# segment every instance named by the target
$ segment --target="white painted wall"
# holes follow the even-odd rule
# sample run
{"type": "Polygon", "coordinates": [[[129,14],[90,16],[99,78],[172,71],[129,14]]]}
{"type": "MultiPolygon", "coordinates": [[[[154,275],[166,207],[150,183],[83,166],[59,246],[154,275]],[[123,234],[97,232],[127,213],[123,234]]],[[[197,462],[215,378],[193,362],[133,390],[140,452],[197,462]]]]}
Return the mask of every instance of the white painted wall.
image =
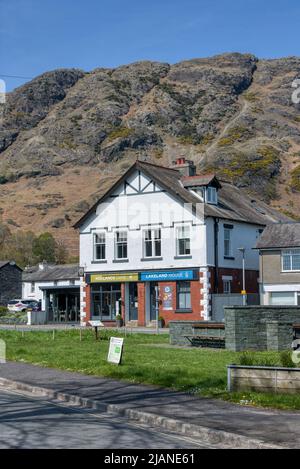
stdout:
{"type": "MultiPolygon", "coordinates": [[[[71,285],[70,280],[66,280],[62,281],[58,281],[55,285],[54,281],[44,282],[35,282],[35,289],[33,293],[31,291],[31,282],[23,282],[22,287],[22,298],[25,299],[30,299],[38,301],[42,301],[42,310],[46,309],[45,308],[45,300],[44,291],[39,287],[56,286],[67,286],[71,285]]],[[[80,285],[80,280],[75,280],[75,284],[74,285],[79,287],[80,285]]]]}
{"type": "MultiPolygon", "coordinates": [[[[194,214],[189,206],[185,206],[164,191],[154,192],[155,188],[147,177],[142,177],[142,187],[150,183],[144,194],[137,194],[133,188],[138,188],[138,173],[136,172],[128,181],[132,187],[127,186],[127,195],[125,194],[123,185],[118,186],[113,196],[98,206],[96,214],[90,216],[80,229],[80,265],[84,267],[86,272],[142,270],[203,267],[214,265],[214,221],[210,217],[204,221],[203,213],[194,214]],[[153,228],[160,227],[162,231],[162,260],[150,261],[142,261],[143,255],[143,229],[150,224],[153,228]],[[173,259],[176,255],[176,242],[175,227],[181,225],[183,222],[191,226],[191,259],[173,259]],[[128,229],[128,263],[114,262],[115,238],[115,230],[124,228],[128,229]],[[104,230],[106,234],[106,263],[93,261],[93,234],[104,230]]],[[[225,220],[220,220],[219,227],[219,267],[228,268],[242,268],[242,254],[238,251],[239,247],[246,247],[246,269],[259,270],[259,253],[253,249],[259,236],[259,226],[225,220]],[[224,227],[226,223],[234,226],[232,233],[232,252],[234,259],[224,259],[224,227]]]]}
{"type": "MultiPolygon", "coordinates": [[[[85,267],[86,272],[141,270],[177,268],[187,268],[205,266],[207,262],[206,255],[206,228],[201,217],[194,215],[191,208],[180,203],[165,192],[137,194],[129,186],[128,191],[136,195],[122,195],[122,187],[116,192],[120,197],[110,198],[108,202],[100,204],[96,215],[90,217],[87,223],[82,226],[80,236],[80,265],[85,267]],[[162,239],[162,260],[148,261],[143,261],[143,230],[150,224],[152,228],[160,227],[162,239]],[[175,227],[182,225],[182,221],[191,227],[191,243],[192,259],[176,259],[176,242],[175,227]],[[117,227],[126,228],[128,232],[128,263],[114,262],[115,234],[117,227]],[[106,234],[106,263],[93,262],[93,234],[104,230],[106,234]]],[[[134,187],[137,183],[135,174],[130,181],[134,187]]],[[[150,182],[147,178],[142,178],[145,185],[150,182]]],[[[147,190],[154,190],[151,184],[147,190]]]]}
{"type": "MultiPolygon", "coordinates": [[[[245,263],[246,269],[253,270],[259,270],[259,252],[253,249],[255,246],[260,235],[259,232],[260,227],[254,225],[227,220],[220,220],[219,225],[219,238],[218,255],[219,267],[224,268],[235,268],[242,269],[242,255],[238,248],[242,247],[246,248],[245,255],[245,263]],[[224,224],[234,225],[231,231],[232,247],[232,257],[235,259],[228,259],[224,258],[224,224]]],[[[207,255],[208,265],[214,266],[215,262],[214,255],[214,223],[213,219],[206,219],[207,229],[207,255]]]]}

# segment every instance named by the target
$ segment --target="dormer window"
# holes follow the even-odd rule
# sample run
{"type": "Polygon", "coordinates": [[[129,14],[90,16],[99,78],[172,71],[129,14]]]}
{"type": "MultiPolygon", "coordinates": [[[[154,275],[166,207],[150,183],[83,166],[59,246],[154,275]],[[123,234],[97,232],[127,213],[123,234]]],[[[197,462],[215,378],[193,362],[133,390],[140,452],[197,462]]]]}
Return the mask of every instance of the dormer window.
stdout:
{"type": "Polygon", "coordinates": [[[206,190],[206,202],[210,204],[217,204],[217,190],[215,187],[209,186],[208,186],[206,190]]]}

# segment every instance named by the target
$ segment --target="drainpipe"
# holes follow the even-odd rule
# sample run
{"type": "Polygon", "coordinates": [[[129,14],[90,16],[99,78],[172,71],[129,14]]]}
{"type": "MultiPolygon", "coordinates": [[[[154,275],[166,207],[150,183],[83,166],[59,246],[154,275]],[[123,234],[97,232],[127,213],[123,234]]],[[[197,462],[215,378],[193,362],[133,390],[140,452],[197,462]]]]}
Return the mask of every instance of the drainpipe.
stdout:
{"type": "Polygon", "coordinates": [[[214,252],[215,264],[214,269],[215,277],[214,288],[214,292],[217,293],[219,292],[219,280],[218,276],[219,258],[218,245],[219,247],[219,220],[218,218],[214,218],[214,252]]]}

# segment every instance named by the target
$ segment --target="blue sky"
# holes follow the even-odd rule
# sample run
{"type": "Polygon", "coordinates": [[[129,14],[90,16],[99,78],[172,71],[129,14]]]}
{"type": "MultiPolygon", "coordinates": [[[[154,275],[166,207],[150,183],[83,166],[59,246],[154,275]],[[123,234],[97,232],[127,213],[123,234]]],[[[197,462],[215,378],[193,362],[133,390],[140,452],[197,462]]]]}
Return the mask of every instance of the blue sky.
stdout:
{"type": "MultiPolygon", "coordinates": [[[[266,57],[270,58],[294,55],[300,55],[300,40],[299,36],[300,0],[126,0],[0,0],[0,79],[5,75],[15,75],[25,77],[34,77],[46,71],[64,67],[74,67],[89,70],[98,67],[113,67],[122,64],[144,59],[158,60],[174,63],[187,58],[202,57],[231,51],[252,52],[261,58],[266,57]]],[[[5,78],[9,90],[22,84],[27,79],[5,78]]]]}

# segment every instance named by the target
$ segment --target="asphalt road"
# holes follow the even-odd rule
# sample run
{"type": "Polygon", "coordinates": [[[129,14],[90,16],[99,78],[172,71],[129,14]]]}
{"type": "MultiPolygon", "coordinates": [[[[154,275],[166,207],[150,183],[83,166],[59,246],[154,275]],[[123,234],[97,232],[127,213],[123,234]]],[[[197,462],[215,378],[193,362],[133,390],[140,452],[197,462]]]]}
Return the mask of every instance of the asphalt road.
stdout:
{"type": "Polygon", "coordinates": [[[42,398],[4,390],[0,394],[0,448],[23,448],[27,449],[36,448],[72,448],[137,449],[205,449],[214,447],[170,432],[166,433],[158,429],[146,427],[132,423],[128,423],[124,418],[88,409],[80,409],[58,403],[50,402],[42,398]]]}

